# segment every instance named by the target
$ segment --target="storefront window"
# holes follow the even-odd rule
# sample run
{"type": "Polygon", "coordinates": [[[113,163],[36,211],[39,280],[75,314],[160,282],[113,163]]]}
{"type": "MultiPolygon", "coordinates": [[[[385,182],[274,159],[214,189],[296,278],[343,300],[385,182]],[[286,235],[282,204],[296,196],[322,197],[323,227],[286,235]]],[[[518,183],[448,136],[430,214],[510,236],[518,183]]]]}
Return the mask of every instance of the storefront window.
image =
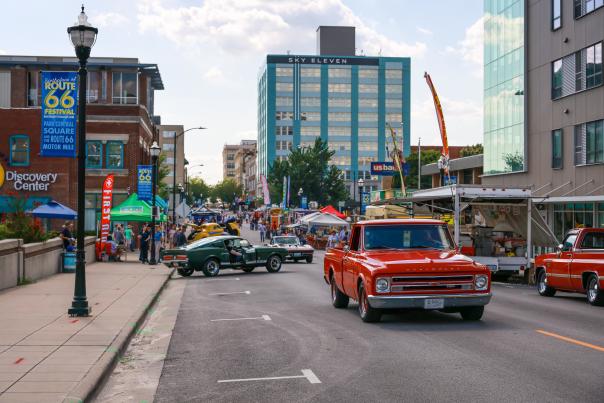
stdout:
{"type": "Polygon", "coordinates": [[[86,168],[94,168],[98,169],[102,168],[102,142],[98,141],[88,141],[86,144],[86,168]]]}
{"type": "Polygon", "coordinates": [[[29,141],[29,137],[25,135],[15,135],[10,137],[10,166],[29,166],[29,149],[30,145],[29,141]]]}
{"type": "MultiPolygon", "coordinates": [[[[554,233],[560,241],[568,231],[574,228],[594,227],[594,203],[567,203],[565,204],[554,204],[554,233]]],[[[604,211],[602,211],[602,215],[604,215],[604,211]]]]}
{"type": "Polygon", "coordinates": [[[111,141],[106,144],[106,168],[110,168],[121,169],[123,168],[123,142],[111,141]]]}

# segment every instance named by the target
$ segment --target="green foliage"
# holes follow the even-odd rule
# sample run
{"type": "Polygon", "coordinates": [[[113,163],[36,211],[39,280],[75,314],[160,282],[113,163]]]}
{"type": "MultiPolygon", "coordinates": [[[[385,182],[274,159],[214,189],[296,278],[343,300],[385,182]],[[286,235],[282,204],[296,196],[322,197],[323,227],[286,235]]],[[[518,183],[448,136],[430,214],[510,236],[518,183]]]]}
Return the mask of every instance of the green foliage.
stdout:
{"type": "Polygon", "coordinates": [[[313,146],[293,150],[286,161],[275,161],[269,171],[268,180],[272,203],[280,203],[283,197],[283,176],[290,176],[290,205],[300,205],[301,198],[298,194],[300,187],[303,191],[301,196],[306,196],[309,201],[316,201],[321,205],[337,205],[338,201],[346,200],[348,196],[344,181],[342,177],[342,172],[335,166],[330,166],[329,162],[335,152],[329,150],[327,143],[317,138],[313,146]]]}
{"type": "Polygon", "coordinates": [[[35,283],[35,280],[31,280],[30,278],[25,277],[19,279],[17,284],[18,286],[22,286],[31,284],[35,283]]]}
{"type": "Polygon", "coordinates": [[[25,199],[15,198],[13,200],[13,206],[14,212],[8,214],[4,223],[0,225],[0,240],[5,239],[23,239],[24,243],[42,242],[56,236],[56,233],[45,233],[43,228],[39,219],[33,218],[32,216],[25,213],[25,199]]]}
{"type": "Polygon", "coordinates": [[[483,145],[479,143],[478,144],[467,146],[461,149],[460,154],[461,157],[465,157],[475,155],[483,154],[484,150],[483,149],[483,145]]]}
{"type": "Polygon", "coordinates": [[[187,195],[187,202],[191,203],[200,198],[201,197],[206,200],[211,201],[211,195],[212,187],[205,183],[205,181],[200,177],[192,177],[189,181],[189,192],[187,195]]]}
{"type": "Polygon", "coordinates": [[[225,203],[232,203],[235,196],[240,196],[242,192],[242,186],[238,185],[233,179],[227,179],[223,181],[218,183],[212,187],[210,192],[211,196],[214,200],[221,199],[225,203]]]}
{"type": "Polygon", "coordinates": [[[517,152],[513,154],[511,153],[504,154],[503,157],[506,166],[505,171],[510,172],[522,171],[524,168],[524,157],[519,153],[517,152]]]}
{"type": "MultiPolygon", "coordinates": [[[[409,189],[417,189],[418,187],[417,183],[418,167],[418,152],[413,152],[406,158],[406,162],[409,167],[409,173],[407,177],[405,177],[405,186],[409,189]]],[[[438,161],[441,155],[439,151],[433,150],[421,150],[421,165],[431,164],[438,161]]],[[[400,176],[397,171],[393,178],[392,189],[400,189],[400,176]]],[[[431,178],[428,176],[422,178],[422,189],[427,188],[431,186],[431,178]]]]}

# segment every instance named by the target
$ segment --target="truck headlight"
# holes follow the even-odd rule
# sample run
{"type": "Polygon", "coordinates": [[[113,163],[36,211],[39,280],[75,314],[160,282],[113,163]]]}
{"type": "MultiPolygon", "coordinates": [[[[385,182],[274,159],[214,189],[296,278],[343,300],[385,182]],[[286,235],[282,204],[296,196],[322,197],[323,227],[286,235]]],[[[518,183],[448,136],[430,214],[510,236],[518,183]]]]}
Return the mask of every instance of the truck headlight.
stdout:
{"type": "Polygon", "coordinates": [[[389,292],[389,283],[388,279],[382,278],[378,278],[376,281],[376,291],[382,293],[389,292]]]}
{"type": "Polygon", "coordinates": [[[475,287],[478,290],[484,290],[488,288],[488,276],[484,275],[477,275],[479,276],[475,276],[475,281],[474,279],[475,287]]]}

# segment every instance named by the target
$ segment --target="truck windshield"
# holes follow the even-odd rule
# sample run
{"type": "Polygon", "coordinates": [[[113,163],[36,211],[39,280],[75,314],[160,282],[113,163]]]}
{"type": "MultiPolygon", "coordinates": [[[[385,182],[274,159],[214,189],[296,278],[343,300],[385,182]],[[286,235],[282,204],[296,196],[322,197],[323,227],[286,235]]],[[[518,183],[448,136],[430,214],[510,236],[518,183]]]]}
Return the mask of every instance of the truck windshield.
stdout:
{"type": "Polygon", "coordinates": [[[366,250],[393,249],[431,249],[448,250],[453,249],[453,244],[448,230],[445,225],[433,225],[425,224],[409,225],[384,225],[366,226],[364,232],[364,246],[366,250]]]}

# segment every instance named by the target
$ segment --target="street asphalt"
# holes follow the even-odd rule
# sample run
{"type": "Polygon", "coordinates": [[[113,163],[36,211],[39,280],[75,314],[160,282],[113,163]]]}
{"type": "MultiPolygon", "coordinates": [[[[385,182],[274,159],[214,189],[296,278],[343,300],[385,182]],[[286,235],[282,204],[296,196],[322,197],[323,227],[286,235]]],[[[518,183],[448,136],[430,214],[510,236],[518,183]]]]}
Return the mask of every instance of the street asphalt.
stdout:
{"type": "Polygon", "coordinates": [[[323,252],[317,252],[313,264],[285,263],[280,273],[270,274],[262,267],[251,273],[227,270],[211,280],[198,273],[188,278],[177,277],[173,281],[187,282],[155,398],[157,402],[419,402],[464,401],[523,402],[604,401],[604,308],[589,306],[583,295],[559,293],[555,298],[539,297],[534,288],[523,285],[494,284],[494,296],[481,322],[463,322],[459,315],[434,312],[395,312],[385,315],[378,324],[364,324],[357,315],[357,303],[351,302],[348,309],[341,310],[331,307],[328,288],[322,277],[323,252]]]}

